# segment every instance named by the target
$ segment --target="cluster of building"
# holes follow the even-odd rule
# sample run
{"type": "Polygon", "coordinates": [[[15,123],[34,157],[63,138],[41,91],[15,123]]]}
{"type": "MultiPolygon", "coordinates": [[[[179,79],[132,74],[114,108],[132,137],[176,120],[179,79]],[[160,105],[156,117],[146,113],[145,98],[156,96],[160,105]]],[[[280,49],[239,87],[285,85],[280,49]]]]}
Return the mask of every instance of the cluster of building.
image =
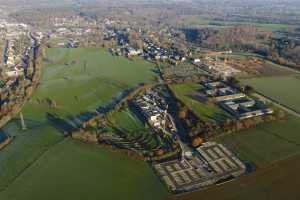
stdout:
{"type": "Polygon", "coordinates": [[[6,22],[1,25],[1,28],[4,28],[6,32],[5,36],[4,57],[4,71],[7,76],[13,78],[11,77],[16,77],[20,76],[24,74],[24,71],[27,66],[30,52],[30,50],[35,41],[32,41],[31,37],[30,36],[28,27],[26,24],[22,24],[10,23],[6,22]]]}
{"type": "Polygon", "coordinates": [[[149,59],[156,60],[164,61],[168,61],[173,64],[177,64],[180,62],[186,61],[186,57],[180,53],[174,50],[167,49],[160,47],[155,44],[149,39],[145,38],[147,39],[144,39],[144,56],[149,59]]]}
{"type": "Polygon", "coordinates": [[[106,40],[112,40],[118,41],[118,46],[120,46],[120,48],[111,49],[111,52],[115,54],[116,55],[124,55],[132,57],[133,56],[141,56],[148,60],[152,60],[166,62],[166,61],[172,64],[177,64],[179,63],[187,60],[185,56],[178,52],[172,49],[169,49],[163,48],[159,46],[154,43],[148,38],[143,39],[143,41],[140,48],[136,48],[132,46],[130,46],[128,39],[127,37],[126,39],[126,34],[129,30],[118,30],[107,28],[104,34],[106,40]]]}
{"type": "Polygon", "coordinates": [[[141,112],[144,117],[149,124],[154,128],[161,131],[166,132],[170,131],[171,132],[176,132],[176,128],[173,121],[171,116],[167,113],[168,106],[164,99],[160,96],[158,92],[151,90],[149,90],[144,94],[136,99],[135,98],[135,103],[137,107],[141,112]]]}
{"type": "Polygon", "coordinates": [[[110,48],[110,52],[115,55],[122,56],[120,55],[124,55],[128,57],[141,56],[145,55],[143,53],[143,49],[136,49],[128,45],[126,45],[120,48],[110,48]]]}
{"type": "Polygon", "coordinates": [[[212,82],[204,83],[205,91],[206,95],[214,99],[220,106],[222,108],[229,113],[239,120],[249,118],[260,116],[268,114],[272,114],[274,111],[266,106],[263,102],[250,98],[250,97],[234,88],[231,87],[225,84],[225,82],[220,81],[218,82],[212,82]]]}
{"type": "Polygon", "coordinates": [[[195,190],[201,188],[220,183],[233,179],[242,175],[246,172],[246,166],[234,155],[225,147],[221,144],[213,142],[207,142],[202,145],[195,150],[192,154],[188,155],[187,154],[180,160],[175,160],[167,162],[155,164],[153,166],[155,170],[162,180],[167,186],[169,190],[175,193],[187,192],[195,190]]]}
{"type": "Polygon", "coordinates": [[[54,17],[49,19],[50,23],[53,27],[47,33],[48,38],[52,41],[51,45],[62,48],[77,48],[79,45],[79,41],[86,37],[97,35],[99,30],[97,24],[98,23],[94,20],[90,20],[90,19],[79,16],[72,16],[68,17],[54,17]]]}
{"type": "Polygon", "coordinates": [[[76,37],[86,36],[90,34],[95,34],[97,30],[93,28],[89,28],[75,27],[61,27],[54,30],[53,30],[49,33],[49,37],[52,38],[58,37],[71,36],[78,36],[76,37]]]}
{"type": "Polygon", "coordinates": [[[110,51],[115,55],[124,55],[128,57],[141,56],[145,55],[144,54],[144,52],[142,48],[136,48],[130,45],[127,37],[127,33],[131,30],[128,28],[124,30],[116,30],[113,28],[109,27],[105,27],[104,34],[104,39],[107,40],[116,40],[119,47],[115,48],[111,48],[110,51]]]}
{"type": "Polygon", "coordinates": [[[78,48],[80,45],[80,41],[70,38],[72,39],[65,40],[67,41],[62,41],[57,43],[56,46],[60,48],[78,48]]]}
{"type": "Polygon", "coordinates": [[[205,143],[196,149],[188,146],[177,136],[177,129],[172,117],[167,113],[168,105],[160,93],[155,90],[149,90],[134,100],[134,103],[147,122],[158,132],[164,133],[170,136],[179,143],[181,151],[180,159],[174,159],[170,161],[165,161],[157,163],[153,163],[153,168],[171,192],[177,193],[186,192],[219,183],[220,182],[235,178],[245,173],[246,169],[245,165],[234,155],[226,148],[223,145],[212,142],[205,143]]]}
{"type": "Polygon", "coordinates": [[[103,33],[105,41],[106,40],[108,40],[117,39],[118,35],[116,31],[115,30],[110,28],[106,28],[103,33]]]}
{"type": "Polygon", "coordinates": [[[50,19],[54,27],[90,27],[95,26],[97,25],[96,21],[92,20],[90,20],[87,18],[86,18],[79,16],[73,15],[75,16],[61,17],[54,17],[50,19]]]}
{"type": "Polygon", "coordinates": [[[237,75],[242,72],[224,63],[222,64],[216,64],[218,63],[212,64],[205,64],[197,60],[195,60],[194,63],[195,64],[203,70],[204,70],[217,77],[221,77],[227,79],[225,78],[232,77],[237,75]]]}

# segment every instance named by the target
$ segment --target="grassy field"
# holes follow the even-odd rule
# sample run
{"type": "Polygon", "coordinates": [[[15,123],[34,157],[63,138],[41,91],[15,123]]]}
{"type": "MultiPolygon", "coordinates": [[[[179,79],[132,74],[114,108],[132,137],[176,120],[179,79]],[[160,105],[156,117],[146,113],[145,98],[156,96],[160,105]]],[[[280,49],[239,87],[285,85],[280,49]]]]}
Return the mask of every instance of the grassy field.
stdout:
{"type": "Polygon", "coordinates": [[[199,118],[208,121],[217,121],[219,122],[224,120],[230,116],[217,106],[216,105],[212,103],[206,104],[207,103],[202,103],[198,100],[194,98],[193,99],[193,94],[202,89],[201,85],[192,83],[187,83],[189,84],[181,84],[171,85],[171,89],[179,99],[183,102],[198,115],[199,118]]]}
{"type": "Polygon", "coordinates": [[[242,83],[253,86],[256,90],[263,94],[272,98],[283,104],[288,106],[300,112],[300,95],[299,91],[298,84],[300,84],[300,76],[298,75],[294,75],[292,76],[268,77],[259,78],[247,79],[241,80],[242,83]]]}
{"type": "Polygon", "coordinates": [[[70,114],[84,112],[95,108],[100,105],[104,105],[110,102],[112,98],[125,89],[133,87],[140,83],[147,83],[155,81],[155,75],[153,71],[155,66],[140,59],[133,61],[131,61],[123,57],[112,57],[106,49],[79,49],[70,50],[66,49],[49,49],[48,54],[48,61],[46,65],[47,69],[44,76],[44,80],[38,92],[33,100],[50,98],[56,101],[59,108],[70,114]]]}
{"type": "Polygon", "coordinates": [[[118,199],[129,199],[127,200],[140,199],[148,200],[157,199],[155,200],[163,199],[166,193],[163,187],[151,170],[147,163],[140,161],[130,160],[126,156],[100,149],[99,147],[77,142],[68,139],[52,148],[28,169],[6,190],[0,194],[0,199],[11,200],[15,199],[26,200],[33,200],[37,199],[50,200],[57,199],[55,200],[70,199],[74,200],[91,199],[103,199],[107,200],[118,199]]]}
{"type": "Polygon", "coordinates": [[[4,133],[15,136],[12,143],[0,152],[0,199],[46,199],[40,195],[45,195],[52,199],[69,199],[72,195],[80,199],[89,192],[97,190],[97,196],[101,195],[107,199],[113,199],[119,195],[126,199],[128,189],[128,199],[140,199],[141,194],[150,196],[153,192],[157,194],[157,198],[164,196],[165,192],[158,180],[153,178],[152,172],[146,164],[130,160],[126,161],[126,157],[122,159],[118,153],[106,152],[98,148],[93,148],[70,142],[62,142],[64,138],[60,130],[48,120],[47,114],[55,114],[65,120],[86,111],[92,110],[99,106],[108,104],[112,98],[118,95],[125,89],[133,87],[142,82],[148,83],[154,81],[155,75],[153,71],[155,66],[142,60],[130,61],[122,57],[113,57],[105,49],[48,49],[44,69],[42,82],[32,98],[25,106],[22,111],[26,122],[27,130],[21,132],[20,123],[17,118],[2,129],[4,133]],[[124,174],[129,174],[125,178],[116,176],[102,169],[109,169],[110,167],[116,169],[112,171],[117,174],[118,170],[124,174]],[[55,101],[57,105],[53,107],[47,103],[47,99],[55,101]],[[115,191],[106,189],[113,184],[119,188],[115,191]],[[78,166],[82,166],[87,173],[85,177],[78,166]],[[85,156],[88,162],[84,164],[85,156]],[[74,185],[65,186],[74,182],[74,185]],[[61,179],[60,175],[66,175],[61,179]],[[121,169],[124,165],[125,171],[121,169]],[[149,187],[149,191],[144,188],[149,187]],[[62,185],[57,186],[58,182],[62,185]]]}
{"type": "Polygon", "coordinates": [[[265,167],[273,163],[286,158],[292,155],[300,153],[300,119],[289,115],[288,121],[278,122],[274,122],[266,124],[260,125],[254,129],[250,129],[233,134],[222,137],[217,140],[224,144],[234,152],[242,159],[246,161],[251,161],[259,167],[265,167]]]}
{"type": "MultiPolygon", "coordinates": [[[[118,127],[118,129],[122,131],[123,135],[124,133],[128,139],[132,139],[137,140],[146,144],[149,145],[148,148],[154,148],[154,149],[159,145],[164,145],[159,143],[156,139],[154,134],[148,129],[145,126],[129,109],[124,109],[124,110],[112,113],[109,117],[108,119],[111,124],[111,127],[118,127]]],[[[114,134],[113,132],[112,130],[112,134],[114,134]]]]}
{"type": "Polygon", "coordinates": [[[112,113],[110,117],[109,116],[109,121],[115,126],[117,126],[125,132],[131,134],[131,136],[138,136],[135,134],[140,134],[140,133],[145,131],[145,125],[135,116],[127,109],[121,111],[112,113]]]}
{"type": "Polygon", "coordinates": [[[172,22],[177,25],[181,26],[199,28],[224,28],[236,26],[241,25],[249,25],[257,27],[258,30],[265,31],[285,31],[295,27],[294,25],[281,24],[263,23],[248,22],[230,21],[222,21],[206,18],[202,18],[198,16],[197,16],[189,15],[191,16],[186,16],[175,22],[172,22]]]}

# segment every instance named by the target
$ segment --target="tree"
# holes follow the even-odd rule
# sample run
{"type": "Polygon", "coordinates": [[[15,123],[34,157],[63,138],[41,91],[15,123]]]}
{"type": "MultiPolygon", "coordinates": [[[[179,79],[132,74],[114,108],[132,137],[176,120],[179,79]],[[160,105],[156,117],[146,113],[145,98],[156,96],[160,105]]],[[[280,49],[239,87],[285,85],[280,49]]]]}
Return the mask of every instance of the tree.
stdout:
{"type": "Polygon", "coordinates": [[[192,141],[192,143],[193,147],[197,147],[201,145],[202,143],[203,145],[204,140],[203,139],[199,137],[195,137],[192,141]]]}
{"type": "Polygon", "coordinates": [[[239,85],[239,81],[234,77],[229,77],[227,80],[227,84],[232,87],[238,87],[239,85]]]}
{"type": "Polygon", "coordinates": [[[244,92],[248,95],[253,93],[254,92],[254,88],[252,86],[246,85],[244,88],[244,92]]]}

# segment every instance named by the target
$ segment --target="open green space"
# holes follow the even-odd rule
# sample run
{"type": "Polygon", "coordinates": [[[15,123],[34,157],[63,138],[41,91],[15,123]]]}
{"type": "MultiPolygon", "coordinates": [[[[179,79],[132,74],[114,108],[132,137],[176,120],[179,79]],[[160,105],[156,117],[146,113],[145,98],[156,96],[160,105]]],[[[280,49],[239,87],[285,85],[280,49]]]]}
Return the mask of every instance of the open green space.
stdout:
{"type": "Polygon", "coordinates": [[[45,99],[49,98],[55,101],[59,109],[71,114],[89,111],[99,106],[108,104],[111,100],[121,92],[126,89],[134,87],[141,83],[150,83],[155,81],[154,64],[138,59],[131,61],[123,57],[111,56],[109,52],[105,49],[87,49],[80,48],[76,49],[49,49],[47,53],[46,71],[41,85],[33,100],[40,99],[45,99]]]}
{"type": "Polygon", "coordinates": [[[259,92],[285,105],[291,108],[300,112],[300,94],[298,86],[300,83],[300,76],[298,75],[293,75],[289,76],[269,77],[246,79],[240,81],[245,84],[250,85],[256,89],[259,92]]]}
{"type": "Polygon", "coordinates": [[[218,141],[226,145],[230,149],[238,155],[243,160],[252,162],[259,167],[265,167],[273,163],[291,156],[300,153],[300,119],[290,115],[286,121],[278,122],[273,122],[265,124],[260,125],[255,128],[246,130],[219,138],[218,141]]]}
{"type": "Polygon", "coordinates": [[[141,196],[150,196],[156,194],[156,199],[161,199],[167,193],[146,163],[131,160],[117,153],[102,150],[97,147],[92,147],[64,139],[62,129],[70,127],[69,119],[88,111],[92,111],[99,106],[104,106],[110,103],[112,99],[119,95],[126,89],[134,87],[141,83],[150,83],[155,81],[154,65],[139,59],[131,61],[125,58],[111,56],[106,49],[48,49],[43,71],[43,77],[40,85],[31,99],[24,107],[22,111],[27,127],[25,131],[21,131],[21,124],[18,118],[12,121],[1,130],[5,133],[16,137],[13,142],[0,152],[0,199],[10,200],[39,199],[91,199],[94,195],[97,200],[100,196],[104,199],[141,199],[141,196]]]}
{"type": "Polygon", "coordinates": [[[125,136],[126,138],[134,140],[141,142],[145,145],[147,145],[149,149],[152,148],[156,148],[159,144],[164,145],[159,143],[158,142],[155,136],[147,126],[148,125],[143,124],[129,109],[125,109],[121,111],[114,112],[110,115],[108,119],[110,123],[111,128],[117,127],[125,136]]]}
{"type": "Polygon", "coordinates": [[[59,200],[66,199],[80,200],[85,199],[143,199],[147,200],[158,199],[162,199],[166,194],[164,188],[153,173],[147,163],[140,161],[132,160],[121,154],[111,152],[107,150],[103,150],[96,146],[81,143],[67,139],[52,148],[27,170],[6,190],[0,194],[0,199],[10,200],[14,199],[31,200],[38,199],[51,200],[55,199],[59,200]]]}
{"type": "Polygon", "coordinates": [[[216,20],[208,18],[202,18],[204,17],[190,15],[183,18],[178,21],[174,22],[172,22],[182,26],[198,28],[216,28],[216,29],[220,28],[224,28],[236,26],[241,25],[249,25],[257,27],[258,30],[265,31],[285,31],[295,27],[295,25],[282,24],[266,23],[251,22],[231,21],[224,21],[216,20]]]}
{"type": "Polygon", "coordinates": [[[125,132],[131,134],[131,136],[135,136],[141,132],[145,131],[145,125],[135,116],[127,109],[124,110],[112,113],[109,117],[109,121],[114,125],[112,126],[116,126],[125,132]]]}
{"type": "Polygon", "coordinates": [[[68,41],[68,38],[58,37],[53,38],[49,39],[48,43],[51,45],[58,45],[60,43],[65,43],[65,45],[68,41]]]}
{"type": "Polygon", "coordinates": [[[220,108],[216,105],[213,103],[204,103],[199,100],[195,97],[195,94],[200,91],[203,87],[199,84],[191,83],[187,83],[183,84],[175,84],[170,86],[171,89],[179,100],[180,100],[194,112],[200,119],[208,121],[215,121],[219,122],[223,121],[230,116],[220,108]]]}

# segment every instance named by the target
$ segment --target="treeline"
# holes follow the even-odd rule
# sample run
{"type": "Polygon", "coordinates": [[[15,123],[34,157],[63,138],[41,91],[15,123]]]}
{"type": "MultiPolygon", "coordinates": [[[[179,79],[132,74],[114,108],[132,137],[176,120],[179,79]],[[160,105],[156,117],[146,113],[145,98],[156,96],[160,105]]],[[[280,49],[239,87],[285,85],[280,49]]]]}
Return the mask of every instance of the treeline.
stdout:
{"type": "Polygon", "coordinates": [[[270,38],[269,43],[270,44],[265,45],[261,44],[256,47],[255,52],[261,55],[262,55],[268,59],[279,64],[284,65],[295,68],[300,70],[300,40],[297,40],[293,38],[284,37],[282,38],[270,38]]]}
{"type": "Polygon", "coordinates": [[[257,40],[265,40],[269,38],[272,34],[271,32],[262,32],[258,31],[256,27],[252,26],[244,25],[246,26],[237,26],[228,28],[218,29],[209,28],[197,29],[183,29],[182,31],[185,33],[186,37],[190,42],[195,43],[202,47],[213,49],[220,49],[249,50],[254,50],[257,44],[257,40]]]}
{"type": "Polygon", "coordinates": [[[257,28],[253,26],[237,26],[233,27],[220,29],[207,28],[199,29],[182,29],[186,36],[187,41],[201,47],[207,48],[215,50],[226,50],[231,49],[235,51],[246,52],[251,52],[259,54],[267,59],[279,64],[284,65],[298,69],[300,69],[300,40],[293,36],[293,31],[289,33],[285,36],[277,36],[271,32],[264,31],[264,32],[257,30],[257,28]]]}

